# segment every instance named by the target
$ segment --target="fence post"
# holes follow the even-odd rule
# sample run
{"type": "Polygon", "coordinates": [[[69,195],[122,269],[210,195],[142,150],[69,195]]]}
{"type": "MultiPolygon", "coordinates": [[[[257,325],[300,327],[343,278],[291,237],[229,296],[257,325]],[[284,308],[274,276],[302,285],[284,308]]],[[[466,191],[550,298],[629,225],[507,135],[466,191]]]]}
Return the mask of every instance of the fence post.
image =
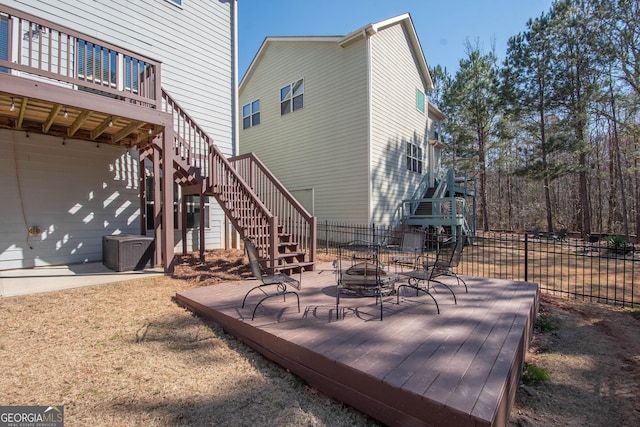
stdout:
{"type": "Polygon", "coordinates": [[[525,232],[524,237],[524,252],[525,250],[524,259],[524,281],[528,281],[528,233],[525,232]]]}

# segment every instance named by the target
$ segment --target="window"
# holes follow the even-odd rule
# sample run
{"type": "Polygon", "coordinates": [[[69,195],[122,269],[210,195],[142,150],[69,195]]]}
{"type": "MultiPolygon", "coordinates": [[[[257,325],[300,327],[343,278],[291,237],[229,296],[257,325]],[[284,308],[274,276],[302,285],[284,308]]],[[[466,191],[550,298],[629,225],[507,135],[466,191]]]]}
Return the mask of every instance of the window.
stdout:
{"type": "MultiPolygon", "coordinates": [[[[8,18],[5,16],[0,16],[0,59],[7,60],[9,59],[8,54],[8,18]]],[[[5,67],[0,67],[0,72],[8,73],[9,70],[5,67]]]]}
{"type": "MultiPolygon", "coordinates": [[[[199,200],[200,196],[186,196],[186,229],[199,228],[200,226],[200,205],[199,200]]],[[[209,198],[205,196],[203,208],[204,210],[204,222],[205,220],[204,228],[209,228],[209,198]]]]}
{"type": "Polygon", "coordinates": [[[434,139],[437,141],[441,141],[441,135],[440,124],[439,122],[435,122],[434,125],[434,139]]]}
{"type": "Polygon", "coordinates": [[[425,112],[425,94],[420,89],[416,89],[416,109],[423,113],[425,112]]]}
{"type": "Polygon", "coordinates": [[[180,7],[184,6],[183,5],[183,0],[166,0],[169,1],[171,3],[172,3],[180,7]]]}
{"type": "MultiPolygon", "coordinates": [[[[199,196],[182,196],[186,198],[186,229],[198,228],[200,224],[200,209],[199,196]]],[[[147,230],[152,231],[154,228],[154,194],[153,190],[154,184],[153,176],[146,176],[146,194],[147,230]]],[[[180,187],[174,182],[174,198],[173,209],[174,229],[179,229],[179,225],[182,217],[180,213],[181,208],[179,203],[180,187]]],[[[205,221],[204,228],[210,228],[209,217],[210,208],[209,197],[205,197],[204,204],[204,213],[205,221]]],[[[160,190],[162,194],[162,186],[160,190]]]]}
{"type": "Polygon", "coordinates": [[[259,99],[243,106],[242,110],[243,130],[260,124],[260,101],[259,99]]]}
{"type": "MultiPolygon", "coordinates": [[[[117,70],[116,66],[117,62],[117,56],[116,52],[109,49],[81,39],[77,39],[77,76],[83,80],[94,83],[114,87],[116,83],[117,70]]],[[[126,57],[130,60],[132,58],[126,57]]]]}
{"type": "Polygon", "coordinates": [[[417,143],[407,142],[406,145],[407,152],[406,157],[406,165],[408,170],[422,174],[423,162],[423,156],[422,149],[417,143]]]}
{"type": "Polygon", "coordinates": [[[303,78],[293,83],[284,87],[280,90],[281,110],[281,116],[303,108],[304,84],[303,78]]]}

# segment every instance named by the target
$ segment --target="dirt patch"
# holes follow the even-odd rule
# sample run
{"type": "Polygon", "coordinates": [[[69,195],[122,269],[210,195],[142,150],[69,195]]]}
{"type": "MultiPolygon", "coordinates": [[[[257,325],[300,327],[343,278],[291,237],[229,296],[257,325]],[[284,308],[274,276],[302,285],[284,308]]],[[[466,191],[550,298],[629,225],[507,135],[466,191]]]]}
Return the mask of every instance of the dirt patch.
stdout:
{"type": "MultiPolygon", "coordinates": [[[[0,299],[0,403],[4,405],[64,405],[66,425],[160,426],[183,425],[374,426],[375,421],[305,385],[299,378],[267,360],[213,325],[208,325],[174,303],[172,299],[177,291],[233,280],[249,274],[242,251],[210,251],[203,262],[190,255],[179,259],[174,278],[149,279],[20,297],[0,299]]],[[[550,374],[546,382],[519,386],[510,424],[514,426],[613,425],[640,425],[640,319],[637,312],[596,304],[543,297],[540,318],[526,362],[550,374]]]]}
{"type": "Polygon", "coordinates": [[[627,310],[590,302],[566,300],[543,295],[535,333],[525,362],[548,373],[548,380],[539,383],[521,384],[512,413],[511,426],[573,426],[598,425],[635,426],[640,424],[640,325],[637,310],[627,310]]]}

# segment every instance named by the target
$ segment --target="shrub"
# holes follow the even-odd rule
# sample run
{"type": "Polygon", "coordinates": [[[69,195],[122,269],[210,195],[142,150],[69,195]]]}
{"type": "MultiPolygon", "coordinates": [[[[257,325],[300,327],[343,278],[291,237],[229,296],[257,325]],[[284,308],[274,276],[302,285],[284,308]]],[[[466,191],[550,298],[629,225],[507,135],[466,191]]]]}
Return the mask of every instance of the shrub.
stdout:
{"type": "Polygon", "coordinates": [[[625,254],[633,250],[633,245],[627,241],[626,237],[621,235],[610,235],[605,237],[605,241],[607,242],[607,248],[611,253],[625,254]]]}

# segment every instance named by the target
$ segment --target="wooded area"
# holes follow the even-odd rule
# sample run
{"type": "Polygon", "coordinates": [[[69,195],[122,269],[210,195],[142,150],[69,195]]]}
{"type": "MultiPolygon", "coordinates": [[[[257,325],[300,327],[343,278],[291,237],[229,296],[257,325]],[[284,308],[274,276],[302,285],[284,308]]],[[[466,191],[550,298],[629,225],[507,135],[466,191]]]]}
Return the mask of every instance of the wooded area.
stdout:
{"type": "Polygon", "coordinates": [[[478,201],[478,230],[530,230],[535,226],[550,232],[561,229],[578,232],[585,238],[591,234],[616,234],[626,236],[627,242],[640,233],[640,30],[640,6],[637,0],[557,0],[549,11],[529,20],[526,31],[512,36],[508,42],[506,57],[500,65],[493,51],[484,52],[479,43],[467,42],[467,56],[460,60],[459,70],[452,76],[439,65],[431,69],[436,88],[430,99],[448,116],[444,129],[448,152],[442,157],[447,167],[453,167],[475,177],[478,201]]]}

